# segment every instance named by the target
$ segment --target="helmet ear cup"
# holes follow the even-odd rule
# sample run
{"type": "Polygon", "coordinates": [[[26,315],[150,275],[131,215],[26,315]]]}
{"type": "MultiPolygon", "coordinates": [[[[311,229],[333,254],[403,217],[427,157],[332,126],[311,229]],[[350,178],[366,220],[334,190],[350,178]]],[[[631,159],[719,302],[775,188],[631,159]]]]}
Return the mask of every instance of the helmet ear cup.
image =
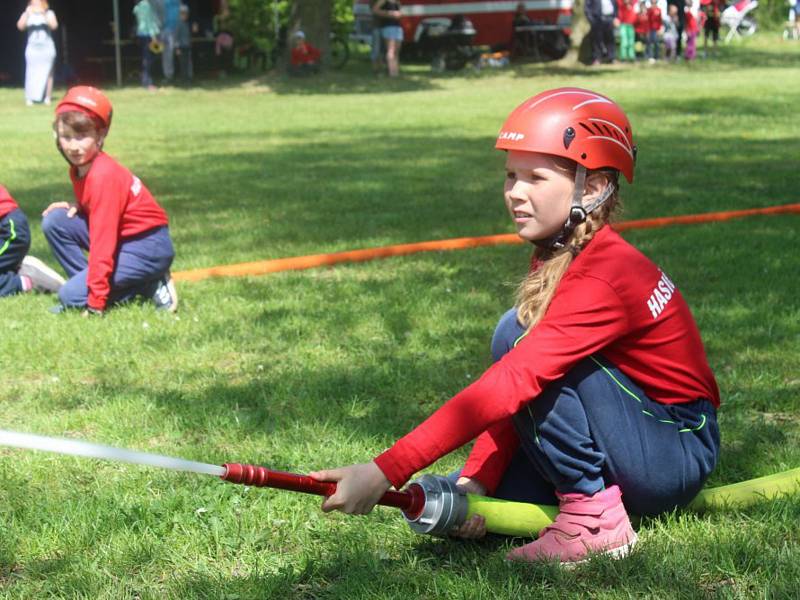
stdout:
{"type": "Polygon", "coordinates": [[[569,217],[569,223],[573,225],[577,225],[584,222],[586,220],[587,214],[585,210],[582,206],[572,206],[570,210],[569,217]]]}

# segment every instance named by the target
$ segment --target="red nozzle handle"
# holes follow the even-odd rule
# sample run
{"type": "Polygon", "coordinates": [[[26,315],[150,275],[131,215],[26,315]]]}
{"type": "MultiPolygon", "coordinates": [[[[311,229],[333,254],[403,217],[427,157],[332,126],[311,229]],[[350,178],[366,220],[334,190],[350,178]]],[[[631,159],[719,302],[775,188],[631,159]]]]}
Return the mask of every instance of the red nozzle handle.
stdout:
{"type": "MultiPolygon", "coordinates": [[[[226,472],[222,479],[230,482],[259,487],[268,487],[313,494],[324,496],[332,496],[336,491],[336,483],[319,481],[309,476],[271,470],[261,466],[225,463],[226,472]]],[[[377,504],[399,508],[408,516],[414,518],[421,513],[425,502],[424,493],[419,486],[410,486],[408,491],[387,491],[377,504]]]]}

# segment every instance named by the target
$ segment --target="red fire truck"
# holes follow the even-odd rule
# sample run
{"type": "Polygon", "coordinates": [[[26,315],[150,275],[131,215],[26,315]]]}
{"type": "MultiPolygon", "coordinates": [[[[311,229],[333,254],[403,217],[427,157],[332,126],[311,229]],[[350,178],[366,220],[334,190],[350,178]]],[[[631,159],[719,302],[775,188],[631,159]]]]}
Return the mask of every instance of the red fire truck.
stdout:
{"type": "MultiPolygon", "coordinates": [[[[571,32],[573,0],[528,0],[523,2],[504,0],[403,0],[401,24],[404,32],[404,53],[426,55],[434,53],[444,45],[488,46],[494,51],[513,48],[515,40],[525,39],[527,55],[546,60],[560,59],[568,51],[571,32]],[[514,28],[514,14],[519,4],[524,5],[528,23],[514,28]]],[[[370,8],[371,0],[354,0],[355,34],[366,41],[370,36],[373,25],[373,19],[370,8]]]]}

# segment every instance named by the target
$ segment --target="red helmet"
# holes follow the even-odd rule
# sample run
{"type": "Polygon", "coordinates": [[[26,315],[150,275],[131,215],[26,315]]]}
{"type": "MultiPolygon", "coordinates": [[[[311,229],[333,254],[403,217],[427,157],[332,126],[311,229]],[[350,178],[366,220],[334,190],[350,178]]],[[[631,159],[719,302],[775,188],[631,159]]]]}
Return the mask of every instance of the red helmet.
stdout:
{"type": "Polygon", "coordinates": [[[581,88],[559,88],[540,93],[519,105],[507,118],[498,136],[496,144],[497,149],[544,153],[570,159],[589,169],[612,168],[622,172],[628,181],[632,183],[636,152],[629,120],[619,106],[605,96],[581,88]]]}
{"type": "Polygon", "coordinates": [[[106,129],[110,128],[113,113],[113,109],[111,104],[107,97],[98,89],[90,86],[76,86],[69,89],[65,96],[61,99],[56,108],[56,114],[73,110],[78,110],[83,112],[87,112],[98,118],[106,129]]]}

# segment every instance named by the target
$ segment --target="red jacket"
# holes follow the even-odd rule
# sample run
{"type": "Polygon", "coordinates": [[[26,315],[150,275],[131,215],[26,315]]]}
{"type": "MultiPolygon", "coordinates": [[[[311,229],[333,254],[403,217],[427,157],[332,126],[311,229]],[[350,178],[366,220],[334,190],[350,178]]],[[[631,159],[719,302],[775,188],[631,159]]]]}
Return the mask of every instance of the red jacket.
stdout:
{"type": "Polygon", "coordinates": [[[665,404],[684,403],[704,398],[719,406],[719,390],[707,361],[698,329],[687,305],[680,293],[660,269],[609,227],[604,227],[571,264],[560,283],[550,306],[541,322],[499,361],[494,364],[475,382],[452,398],[416,428],[374,460],[395,487],[399,488],[415,473],[446,454],[479,436],[462,474],[480,481],[492,492],[499,482],[519,444],[510,418],[529,402],[535,401],[548,384],[563,377],[580,361],[599,352],[641,387],[650,399],[665,404]]]}
{"type": "Polygon", "coordinates": [[[692,12],[687,10],[686,13],[686,19],[685,30],[687,34],[697,33],[699,30],[697,20],[692,12]]]}
{"type": "Polygon", "coordinates": [[[638,12],[635,19],[634,24],[634,29],[637,35],[638,34],[644,37],[647,33],[649,28],[649,23],[646,12],[638,12]]]}
{"type": "Polygon", "coordinates": [[[115,256],[121,239],[130,237],[168,224],[168,217],[141,181],[107,154],[101,152],[93,161],[87,174],[80,179],[74,166],[69,171],[79,209],[87,218],[89,226],[88,302],[89,307],[100,310],[105,308],[110,290],[110,279],[115,267],[115,256]]]}
{"type": "Polygon", "coordinates": [[[636,20],[636,4],[635,0],[618,0],[618,18],[621,24],[628,24],[633,25],[636,20]]]}
{"type": "Polygon", "coordinates": [[[648,26],[648,31],[657,32],[661,30],[663,26],[662,14],[660,9],[656,6],[651,6],[647,8],[648,26]]]}
{"type": "Polygon", "coordinates": [[[307,64],[315,64],[319,62],[321,55],[319,50],[307,42],[304,42],[293,48],[291,52],[291,65],[296,66],[307,64]]]}
{"type": "Polygon", "coordinates": [[[18,208],[18,204],[14,200],[6,188],[0,185],[0,219],[5,217],[8,214],[18,208]]]}

